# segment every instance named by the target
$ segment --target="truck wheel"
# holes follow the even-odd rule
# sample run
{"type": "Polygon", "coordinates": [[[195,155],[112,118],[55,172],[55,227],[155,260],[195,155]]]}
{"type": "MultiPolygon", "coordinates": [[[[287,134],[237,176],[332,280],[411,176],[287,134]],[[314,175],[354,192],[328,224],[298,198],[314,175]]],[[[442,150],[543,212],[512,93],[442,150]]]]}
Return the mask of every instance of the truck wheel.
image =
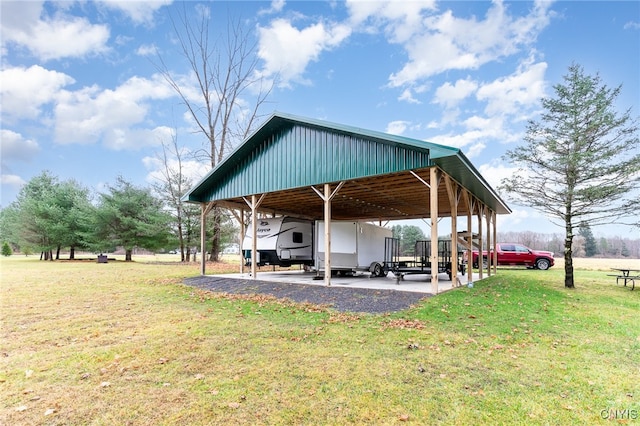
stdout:
{"type": "Polygon", "coordinates": [[[549,260],[545,259],[538,259],[536,262],[536,268],[540,270],[545,270],[549,269],[550,265],[550,264],[549,260]]]}

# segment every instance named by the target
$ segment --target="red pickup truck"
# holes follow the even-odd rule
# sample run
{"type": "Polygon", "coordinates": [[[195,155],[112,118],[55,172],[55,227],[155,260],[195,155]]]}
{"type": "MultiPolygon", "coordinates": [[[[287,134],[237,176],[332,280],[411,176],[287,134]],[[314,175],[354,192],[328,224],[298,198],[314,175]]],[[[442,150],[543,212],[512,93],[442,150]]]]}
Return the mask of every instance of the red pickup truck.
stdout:
{"type": "MultiPolygon", "coordinates": [[[[554,265],[554,258],[552,252],[544,251],[538,251],[530,249],[524,245],[511,243],[497,243],[497,265],[521,265],[542,270],[546,270],[554,265]]],[[[478,265],[479,252],[474,250],[473,253],[473,265],[476,269],[478,265]]],[[[487,251],[483,251],[483,264],[487,265],[487,251]]],[[[493,250],[490,252],[493,254],[493,250]]]]}

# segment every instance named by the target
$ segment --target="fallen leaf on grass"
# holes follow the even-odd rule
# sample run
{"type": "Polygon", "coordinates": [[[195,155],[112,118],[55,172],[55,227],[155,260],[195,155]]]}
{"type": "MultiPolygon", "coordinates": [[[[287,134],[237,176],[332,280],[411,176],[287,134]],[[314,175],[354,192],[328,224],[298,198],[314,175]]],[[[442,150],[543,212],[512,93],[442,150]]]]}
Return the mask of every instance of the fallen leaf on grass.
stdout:
{"type": "Polygon", "coordinates": [[[46,416],[48,416],[55,413],[56,411],[55,409],[51,408],[50,408],[46,410],[44,414],[46,416]]]}
{"type": "Polygon", "coordinates": [[[399,421],[403,421],[404,422],[409,420],[409,415],[407,414],[403,414],[401,415],[400,415],[398,419],[399,421]]]}
{"type": "Polygon", "coordinates": [[[411,329],[424,329],[426,324],[422,321],[415,319],[416,320],[400,319],[395,319],[397,320],[392,320],[382,326],[386,328],[411,329]]]}

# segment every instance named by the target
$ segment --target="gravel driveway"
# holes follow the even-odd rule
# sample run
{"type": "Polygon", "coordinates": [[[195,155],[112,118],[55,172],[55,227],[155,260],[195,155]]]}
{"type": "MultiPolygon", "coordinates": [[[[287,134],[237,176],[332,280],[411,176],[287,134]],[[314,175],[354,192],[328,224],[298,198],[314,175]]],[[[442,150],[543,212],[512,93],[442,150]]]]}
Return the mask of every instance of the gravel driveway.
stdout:
{"type": "Polygon", "coordinates": [[[329,305],[334,309],[341,312],[357,312],[377,314],[404,310],[416,304],[422,299],[431,295],[425,293],[357,288],[329,287],[318,285],[311,285],[284,283],[221,277],[199,276],[185,279],[184,284],[213,292],[236,294],[261,294],[270,295],[280,299],[288,299],[296,302],[329,305]]]}

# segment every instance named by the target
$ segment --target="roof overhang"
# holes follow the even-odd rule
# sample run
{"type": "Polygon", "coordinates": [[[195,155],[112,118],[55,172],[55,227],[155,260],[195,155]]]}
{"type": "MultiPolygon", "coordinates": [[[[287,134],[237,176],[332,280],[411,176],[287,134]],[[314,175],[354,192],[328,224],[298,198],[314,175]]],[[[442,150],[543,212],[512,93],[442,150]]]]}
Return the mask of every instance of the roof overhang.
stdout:
{"type": "MultiPolygon", "coordinates": [[[[221,163],[211,171],[182,198],[186,201],[201,203],[214,202],[219,205],[234,208],[247,209],[246,198],[252,195],[266,193],[259,210],[263,212],[315,219],[323,218],[323,201],[311,187],[321,190],[324,184],[330,184],[334,189],[340,180],[345,182],[332,202],[332,216],[338,220],[389,220],[422,218],[429,217],[430,206],[429,169],[435,166],[444,177],[438,185],[438,211],[440,217],[452,216],[452,212],[447,185],[453,184],[463,189],[469,195],[458,200],[457,214],[465,214],[474,209],[474,199],[498,214],[510,214],[511,210],[459,149],[409,138],[285,114],[277,113],[270,118],[221,163]],[[425,158],[410,168],[397,167],[384,173],[365,173],[345,179],[333,179],[298,182],[294,175],[281,187],[272,185],[266,190],[258,190],[260,182],[254,183],[254,187],[235,184],[233,191],[228,191],[227,187],[238,172],[238,163],[256,155],[256,149],[287,131],[293,126],[302,126],[310,131],[339,136],[344,143],[349,140],[364,140],[394,152],[423,154],[425,158]],[[221,187],[226,196],[214,195],[221,187]]],[[[270,171],[261,170],[261,173],[286,173],[281,167],[270,171]]],[[[248,164],[242,171],[257,165],[248,164]]],[[[361,158],[360,162],[375,161],[361,158]]],[[[290,139],[287,143],[296,143],[295,139],[290,139]]],[[[302,167],[299,163],[290,167],[302,167]]]]}

